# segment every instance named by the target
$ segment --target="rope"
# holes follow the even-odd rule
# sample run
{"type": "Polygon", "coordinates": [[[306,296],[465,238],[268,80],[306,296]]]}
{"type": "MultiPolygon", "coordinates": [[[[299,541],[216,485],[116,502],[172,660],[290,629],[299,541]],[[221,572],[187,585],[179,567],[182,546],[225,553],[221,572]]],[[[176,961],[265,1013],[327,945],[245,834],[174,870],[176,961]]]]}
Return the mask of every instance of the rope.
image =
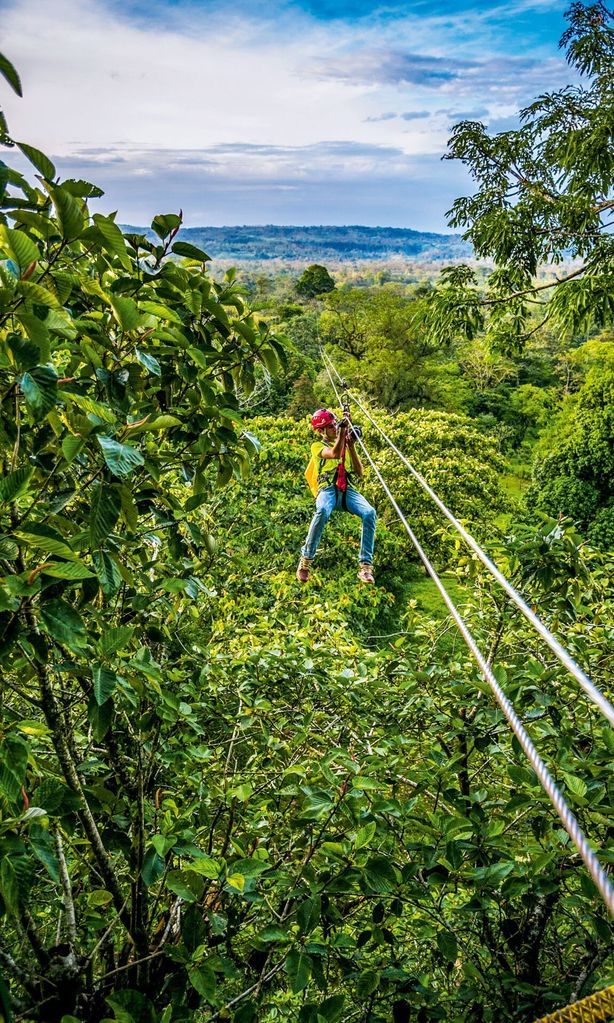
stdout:
{"type": "MultiPolygon", "coordinates": [[[[420,485],[451,523],[466,543],[474,552],[531,624],[538,632],[558,659],[574,677],[589,697],[614,727],[614,707],[600,690],[582,670],[567,651],[535,613],[468,532],[390,438],[353,393],[348,392],[358,407],[403,462],[420,485]]],[[[328,363],[342,385],[342,379],[328,355],[321,348],[321,352],[329,377],[330,373],[328,363]]]]}
{"type": "MultiPolygon", "coordinates": [[[[418,540],[361,438],[358,441],[390,502],[394,508],[421,560],[441,595],[478,666],[483,677],[491,689],[532,767],[584,862],[610,913],[614,916],[614,890],[605,872],[583,833],[577,821],[537,751],[508,698],[497,681],[489,665],[477,645],[475,640],[418,540]]],[[[325,367],[338,402],[340,396],[329,369],[325,367]]]]}
{"type": "Polygon", "coordinates": [[[584,998],[550,1014],[540,1019],[535,1023],[609,1023],[614,1017],[614,985],[599,992],[594,993],[584,998]]]}

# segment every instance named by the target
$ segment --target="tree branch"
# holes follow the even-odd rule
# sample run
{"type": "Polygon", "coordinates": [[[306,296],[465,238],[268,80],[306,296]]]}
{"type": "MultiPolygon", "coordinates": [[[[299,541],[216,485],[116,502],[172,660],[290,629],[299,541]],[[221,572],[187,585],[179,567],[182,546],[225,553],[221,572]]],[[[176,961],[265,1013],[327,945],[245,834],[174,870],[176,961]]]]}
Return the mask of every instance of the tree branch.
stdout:
{"type": "Polygon", "coordinates": [[[73,948],[76,944],[77,936],[76,914],[71,885],[64,849],[59,830],[56,828],[54,834],[57,856],[58,856],[59,872],[63,890],[63,903],[66,920],[66,926],[68,938],[73,948]]]}

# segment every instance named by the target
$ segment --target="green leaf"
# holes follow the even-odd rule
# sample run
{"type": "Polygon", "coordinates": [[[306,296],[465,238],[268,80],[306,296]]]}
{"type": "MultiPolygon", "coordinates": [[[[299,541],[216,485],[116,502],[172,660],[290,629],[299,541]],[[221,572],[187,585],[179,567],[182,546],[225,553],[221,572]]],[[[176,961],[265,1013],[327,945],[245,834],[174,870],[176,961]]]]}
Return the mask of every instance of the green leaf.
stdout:
{"type": "Polygon", "coordinates": [[[571,774],[567,772],[563,772],[565,783],[570,792],[581,798],[585,797],[588,791],[586,783],[579,777],[571,774]]]}
{"type": "Polygon", "coordinates": [[[384,894],[393,890],[397,887],[398,883],[396,873],[392,864],[389,860],[381,856],[375,856],[369,858],[365,866],[362,881],[369,892],[377,894],[384,894]]]}
{"type": "Polygon", "coordinates": [[[165,867],[165,861],[156,851],[152,846],[146,852],[143,861],[141,875],[146,886],[149,887],[157,882],[164,873],[165,867]]]}
{"type": "Polygon", "coordinates": [[[166,238],[173,231],[181,226],[181,217],[175,214],[157,214],[154,218],[151,224],[151,229],[162,239],[166,238]]]}
{"type": "Polygon", "coordinates": [[[14,534],[20,541],[47,553],[71,560],[75,560],[76,556],[65,538],[56,530],[43,525],[32,524],[29,528],[18,531],[14,534]]]}
{"type": "Polygon", "coordinates": [[[456,936],[452,931],[443,930],[438,932],[436,940],[439,950],[444,958],[448,961],[453,963],[458,959],[458,948],[456,936]]]}
{"type": "Polygon", "coordinates": [[[215,998],[216,982],[215,972],[210,964],[205,962],[198,965],[194,965],[189,969],[188,974],[190,982],[197,992],[204,998],[211,1002],[215,998]]]}
{"type": "Polygon", "coordinates": [[[21,98],[23,95],[21,83],[18,73],[11,62],[0,52],[0,73],[10,85],[15,93],[21,98]]]}
{"type": "Polygon", "coordinates": [[[303,902],[299,907],[297,913],[297,922],[302,934],[307,934],[319,924],[321,913],[321,895],[315,895],[303,902]]]}
{"type": "Polygon", "coordinates": [[[0,864],[0,892],[7,910],[11,913],[16,914],[19,906],[19,889],[17,876],[11,860],[7,855],[4,855],[0,864]]]}
{"type": "Polygon", "coordinates": [[[122,577],[115,557],[105,551],[94,551],[92,556],[97,575],[104,594],[108,597],[112,597],[116,594],[120,587],[122,582],[122,577]]]}
{"type": "Polygon", "coordinates": [[[188,903],[196,901],[202,894],[204,890],[204,882],[201,877],[192,871],[184,870],[173,870],[168,873],[166,885],[169,890],[180,896],[188,903]]]}
{"type": "Polygon", "coordinates": [[[317,1010],[318,1016],[323,1018],[328,1023],[340,1023],[345,1002],[345,997],[342,993],[325,998],[319,1005],[317,1010]]]}
{"type": "Polygon", "coordinates": [[[202,262],[210,261],[211,257],[207,255],[207,253],[193,244],[179,241],[174,243],[171,248],[171,250],[174,254],[202,262]]]}
{"type": "Polygon", "coordinates": [[[268,943],[279,942],[285,943],[291,940],[286,930],[276,925],[270,925],[257,932],[256,936],[259,941],[268,943]]]}
{"type": "Polygon", "coordinates": [[[58,563],[50,562],[46,563],[42,569],[43,574],[55,578],[76,581],[95,577],[95,575],[87,566],[80,562],[75,561],[71,562],[58,563]]]}
{"type": "Polygon", "coordinates": [[[356,850],[358,850],[369,844],[376,833],[377,825],[375,822],[371,822],[358,831],[354,840],[354,846],[356,850]]]}
{"type": "Polygon", "coordinates": [[[119,651],[127,648],[131,641],[135,631],[134,627],[124,626],[107,628],[100,639],[100,649],[103,657],[108,657],[119,651]]]}
{"type": "Polygon", "coordinates": [[[121,514],[121,497],[116,488],[105,483],[95,485],[92,491],[90,510],[90,541],[93,547],[97,547],[112,531],[121,514]]]}
{"type": "Polygon", "coordinates": [[[132,446],[120,443],[112,439],[99,434],[97,438],[99,444],[102,449],[105,461],[112,474],[119,476],[127,476],[137,467],[144,464],[144,459],[140,451],[132,446]]]}
{"type": "Polygon", "coordinates": [[[312,958],[301,948],[295,948],[290,951],[287,956],[285,962],[285,969],[290,981],[291,991],[295,994],[300,993],[308,984],[312,968],[312,958]]]}
{"type": "Polygon", "coordinates": [[[35,304],[44,306],[51,310],[59,310],[61,307],[57,296],[44,286],[31,281],[20,280],[16,286],[16,292],[22,296],[27,301],[35,304]]]}
{"type": "Polygon", "coordinates": [[[26,157],[40,173],[43,177],[50,181],[56,176],[56,170],[54,164],[47,156],[37,149],[25,143],[16,142],[16,144],[21,151],[26,157]]]}
{"type": "Polygon", "coordinates": [[[66,644],[72,647],[82,647],[86,645],[87,641],[84,622],[79,613],[61,598],[55,598],[42,605],[40,611],[42,623],[49,634],[57,641],[62,644],[66,644]]]}
{"type": "Polygon", "coordinates": [[[157,1015],[151,1001],[141,993],[130,989],[123,989],[115,992],[106,998],[107,1004],[113,1009],[117,1023],[157,1023],[157,1015]]]}
{"type": "Polygon", "coordinates": [[[84,438],[70,434],[63,439],[61,447],[63,455],[67,463],[70,464],[83,449],[85,443],[84,438]]]}
{"type": "Polygon", "coordinates": [[[43,419],[55,405],[57,400],[57,375],[53,367],[38,366],[23,375],[20,381],[20,386],[25,398],[27,406],[33,417],[37,422],[43,419]]]}
{"type": "Polygon", "coordinates": [[[33,263],[37,261],[40,257],[40,253],[37,246],[34,243],[24,232],[16,229],[11,229],[0,223],[0,243],[5,251],[18,265],[22,273],[33,263]]]}
{"type": "Polygon", "coordinates": [[[157,376],[161,376],[161,368],[157,359],[153,356],[144,352],[137,348],[135,352],[136,357],[141,364],[152,374],[157,376]]]}
{"type": "Polygon", "coordinates": [[[37,362],[42,363],[48,361],[50,356],[49,345],[49,331],[46,323],[33,313],[21,312],[20,310],[18,318],[23,327],[28,338],[34,342],[39,348],[41,354],[37,362]]]}
{"type": "Polygon", "coordinates": [[[111,698],[105,703],[99,706],[93,695],[88,703],[88,720],[92,728],[93,734],[96,741],[101,741],[110,729],[113,720],[114,712],[113,700],[111,698]]]}
{"type": "Polygon", "coordinates": [[[93,687],[94,695],[97,704],[101,706],[111,697],[119,681],[117,674],[109,669],[99,664],[95,664],[92,668],[93,687]]]}
{"type": "Polygon", "coordinates": [[[93,214],[93,220],[103,239],[105,249],[113,255],[118,256],[123,265],[127,268],[131,267],[130,260],[126,248],[126,240],[120,228],[111,218],[103,216],[99,214],[93,214]]]}
{"type": "Polygon", "coordinates": [[[0,501],[5,502],[15,501],[28,491],[28,485],[33,473],[32,467],[22,467],[3,476],[0,480],[0,501]]]}
{"type": "Polygon", "coordinates": [[[123,331],[131,331],[137,328],[141,322],[141,315],[135,301],[127,296],[123,296],[113,295],[110,300],[115,317],[120,326],[123,331]]]}
{"type": "Polygon", "coordinates": [[[358,993],[361,998],[366,998],[374,992],[379,987],[380,981],[380,975],[379,971],[373,970],[364,970],[359,976],[357,982],[357,989],[358,993]]]}
{"type": "Polygon", "coordinates": [[[85,224],[84,217],[78,200],[59,184],[52,186],[47,186],[55,207],[63,238],[68,241],[76,239],[83,231],[85,224]]]}
{"type": "Polygon", "coordinates": [[[29,835],[29,841],[33,851],[39,861],[44,865],[53,881],[58,885],[60,882],[60,878],[58,861],[54,842],[48,830],[38,825],[35,825],[30,828],[29,835]]]}

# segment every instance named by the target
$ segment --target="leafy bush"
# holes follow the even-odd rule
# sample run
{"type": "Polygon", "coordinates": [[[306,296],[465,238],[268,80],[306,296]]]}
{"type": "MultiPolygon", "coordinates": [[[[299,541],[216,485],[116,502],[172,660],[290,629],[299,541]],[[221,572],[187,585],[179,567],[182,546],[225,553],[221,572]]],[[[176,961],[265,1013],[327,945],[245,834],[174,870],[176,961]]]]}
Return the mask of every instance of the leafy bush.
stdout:
{"type": "Polygon", "coordinates": [[[614,502],[609,505],[601,509],[595,516],[588,530],[588,535],[592,544],[604,550],[614,551],[614,502]]]}

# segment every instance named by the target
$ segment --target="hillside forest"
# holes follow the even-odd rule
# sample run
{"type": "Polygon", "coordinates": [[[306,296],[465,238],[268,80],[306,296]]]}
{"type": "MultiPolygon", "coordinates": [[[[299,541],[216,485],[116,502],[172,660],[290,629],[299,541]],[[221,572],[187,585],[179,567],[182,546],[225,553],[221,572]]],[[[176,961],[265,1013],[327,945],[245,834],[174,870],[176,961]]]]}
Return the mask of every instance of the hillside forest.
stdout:
{"type": "MultiPolygon", "coordinates": [[[[455,126],[447,156],[464,162],[476,182],[473,196],[458,199],[448,216],[475,256],[440,269],[403,262],[222,267],[183,234],[180,214],[158,214],[147,232],[120,229],[115,217],[95,212],[101,189],[86,181],[60,178],[53,163],[0,117],[0,665],[0,1022],[5,1023],[436,1023],[529,1023],[614,983],[611,920],[594,884],[369,465],[362,489],[378,512],[374,586],[358,583],[359,521],[345,514],[331,517],[308,585],[294,575],[314,504],[304,478],[316,407],[340,409],[322,361],[322,349],[361,402],[610,700],[614,689],[614,275],[613,18],[602,4],[572,3],[562,44],[577,84],[539,98],[521,114],[519,130],[492,136],[478,121],[455,126]]],[[[606,870],[614,863],[611,727],[353,402],[366,446],[606,870]]],[[[20,78],[8,57],[0,56],[1,85],[21,94],[20,78]]]]}

